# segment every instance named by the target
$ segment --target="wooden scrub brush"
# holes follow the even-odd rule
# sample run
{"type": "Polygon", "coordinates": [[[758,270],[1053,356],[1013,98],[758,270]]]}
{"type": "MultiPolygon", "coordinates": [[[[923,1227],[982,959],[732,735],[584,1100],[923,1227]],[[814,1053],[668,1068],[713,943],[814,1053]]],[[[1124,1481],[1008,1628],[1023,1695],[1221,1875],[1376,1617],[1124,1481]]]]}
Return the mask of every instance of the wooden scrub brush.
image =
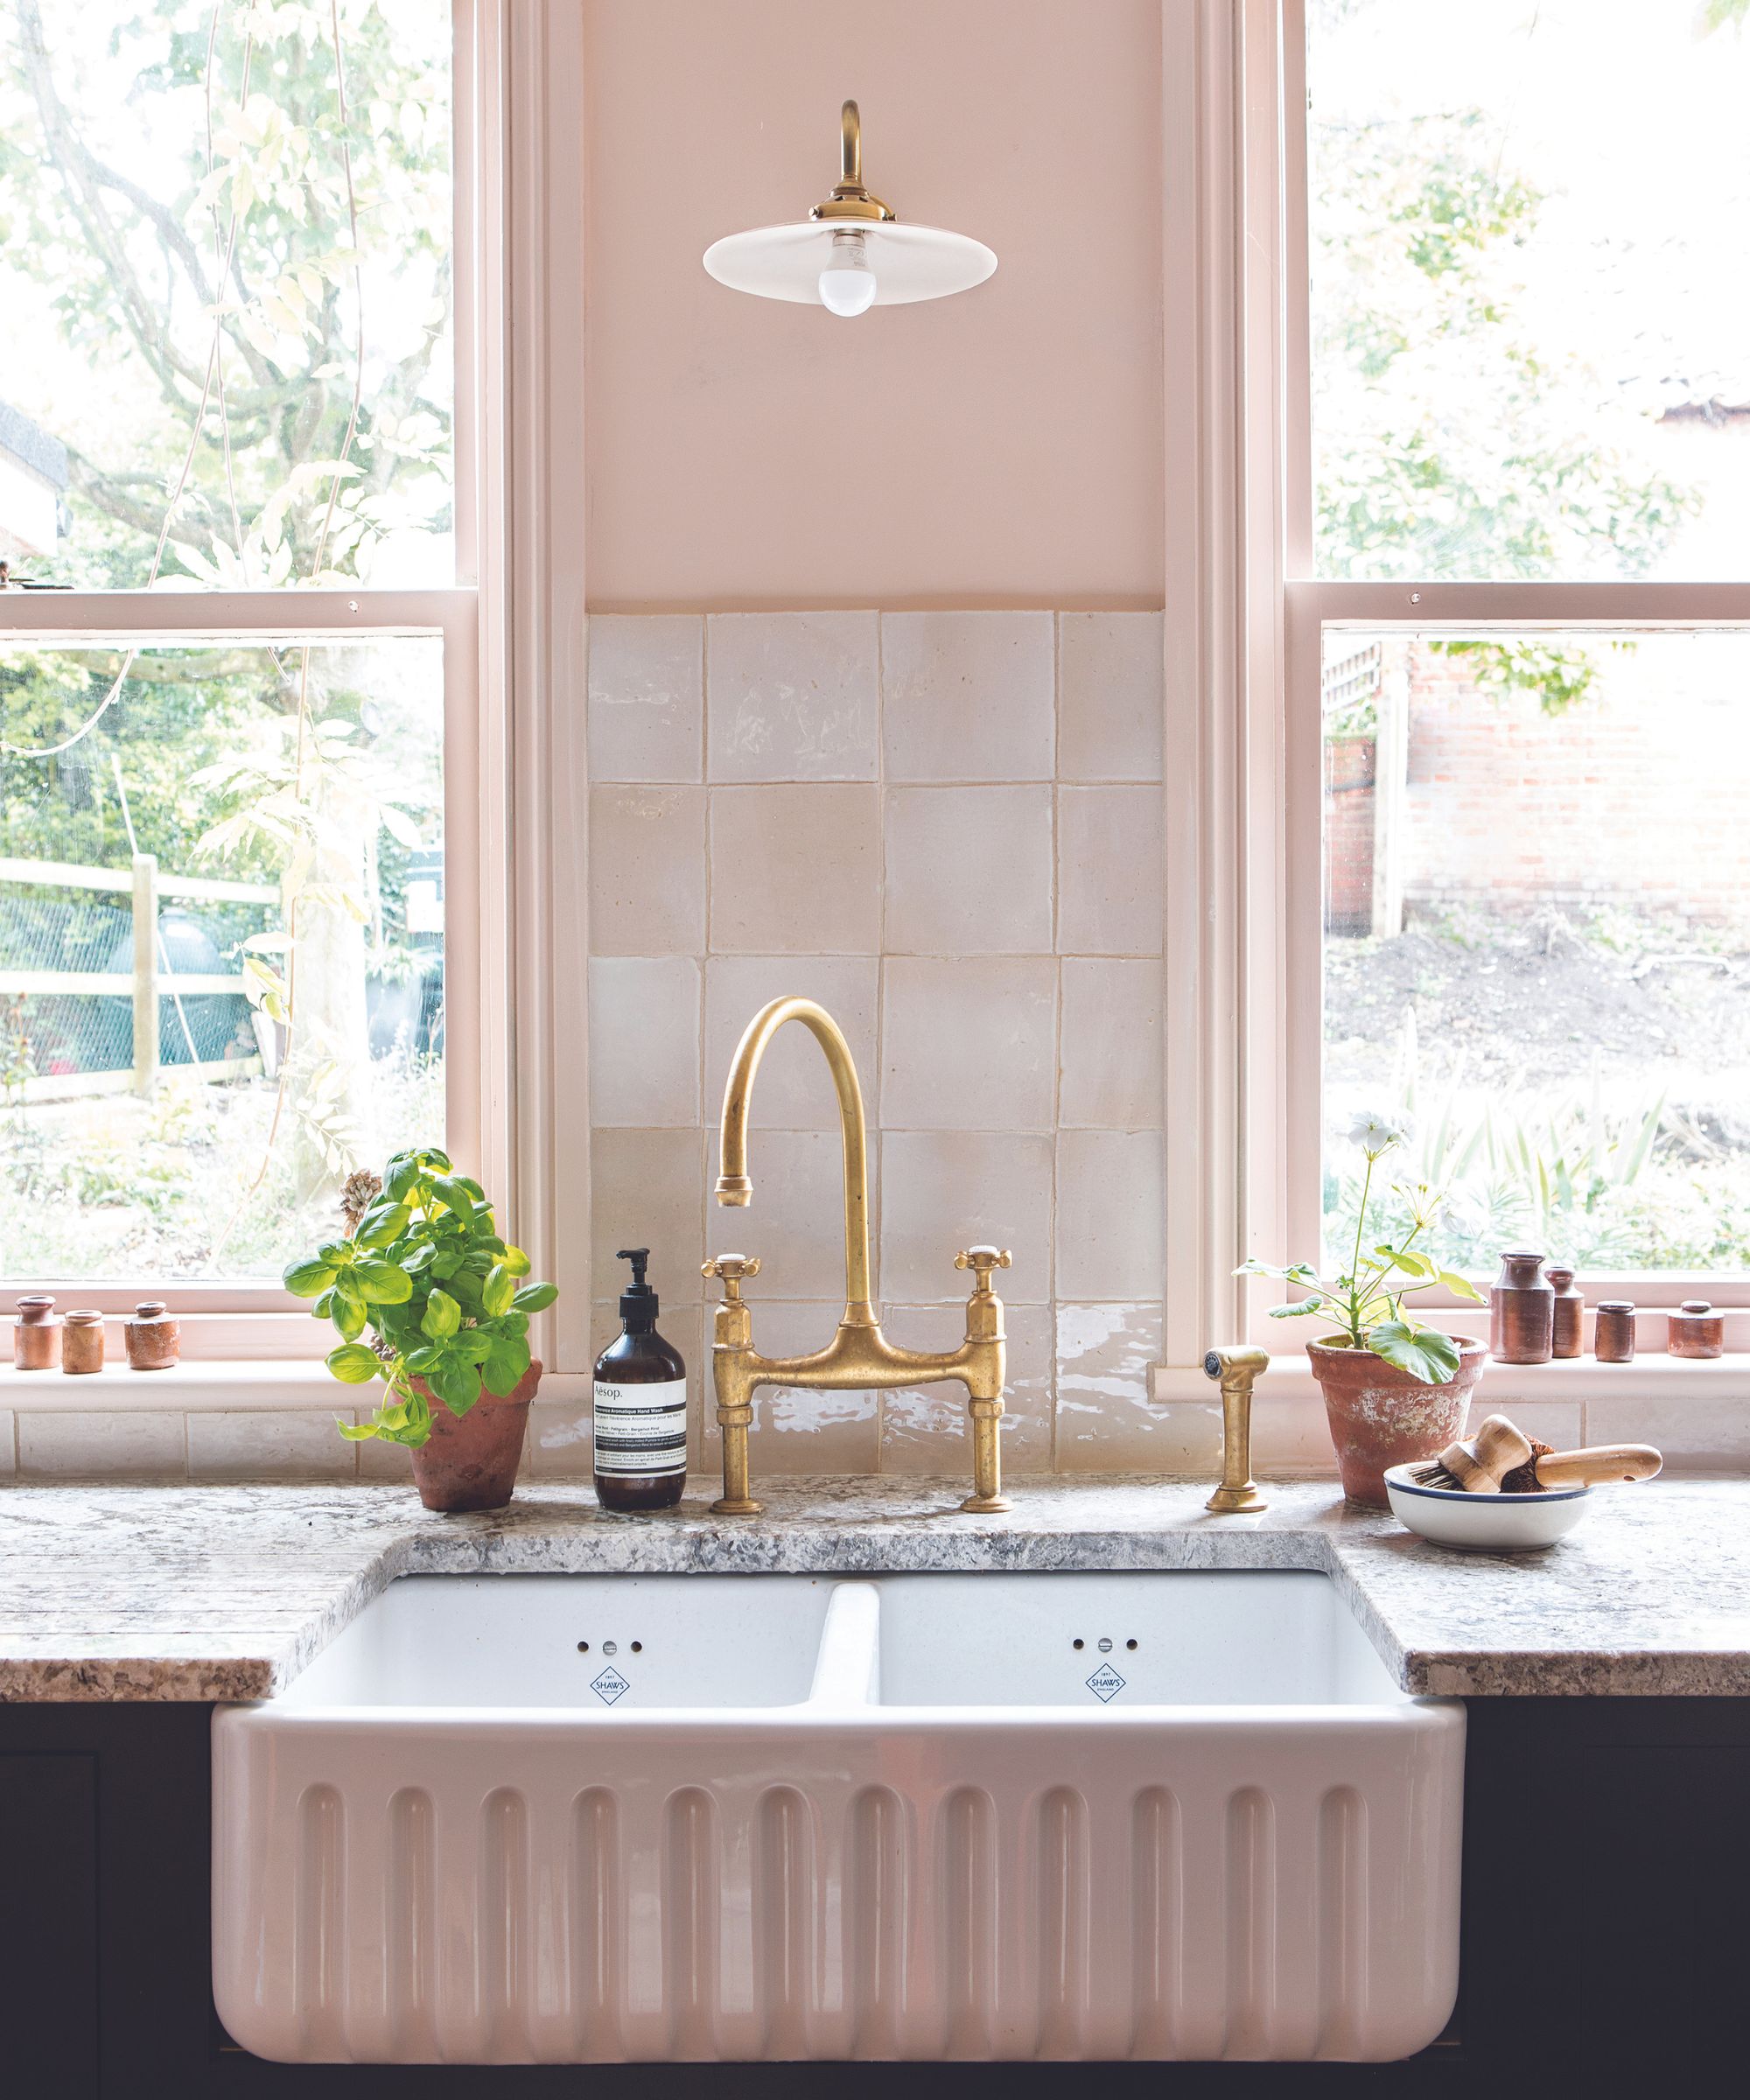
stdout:
{"type": "Polygon", "coordinates": [[[1662,1455],[1651,1446],[1628,1444],[1603,1445],[1563,1452],[1527,1436],[1502,1415],[1486,1418],[1471,1441],[1455,1443],[1411,1476],[1418,1485],[1470,1493],[1525,1493],[1651,1479],[1662,1470],[1662,1455]]]}

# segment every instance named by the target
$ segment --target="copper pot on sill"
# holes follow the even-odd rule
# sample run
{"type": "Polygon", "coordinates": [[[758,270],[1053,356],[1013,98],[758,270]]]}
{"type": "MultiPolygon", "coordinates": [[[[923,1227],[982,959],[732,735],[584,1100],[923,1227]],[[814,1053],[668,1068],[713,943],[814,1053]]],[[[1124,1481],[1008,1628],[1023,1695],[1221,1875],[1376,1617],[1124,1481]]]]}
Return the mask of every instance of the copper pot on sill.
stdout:
{"type": "Polygon", "coordinates": [[[1502,1254],[1501,1272],[1490,1292],[1490,1354],[1497,1363],[1520,1365],[1550,1362],[1553,1348],[1555,1288],[1543,1274],[1544,1257],[1541,1253],[1515,1251],[1502,1254]]]}
{"type": "Polygon", "coordinates": [[[1724,1354],[1724,1313],[1704,1300],[1686,1300],[1668,1315],[1668,1354],[1676,1357],[1692,1359],[1717,1359],[1724,1354]]]}
{"type": "Polygon", "coordinates": [[[176,1367],[179,1353],[179,1321],[169,1316],[166,1301],[152,1300],[138,1302],[133,1317],[124,1323],[124,1334],[130,1368],[136,1371],[148,1371],[176,1367]]]}
{"type": "Polygon", "coordinates": [[[91,1309],[70,1309],[65,1316],[62,1338],[61,1370],[66,1375],[87,1375],[101,1372],[104,1364],[105,1340],[102,1312],[91,1309]]]}
{"type": "Polygon", "coordinates": [[[13,1339],[14,1367],[22,1372],[55,1368],[60,1359],[60,1326],[53,1318],[54,1298],[49,1294],[35,1293],[22,1296],[18,1299],[13,1339]]]}

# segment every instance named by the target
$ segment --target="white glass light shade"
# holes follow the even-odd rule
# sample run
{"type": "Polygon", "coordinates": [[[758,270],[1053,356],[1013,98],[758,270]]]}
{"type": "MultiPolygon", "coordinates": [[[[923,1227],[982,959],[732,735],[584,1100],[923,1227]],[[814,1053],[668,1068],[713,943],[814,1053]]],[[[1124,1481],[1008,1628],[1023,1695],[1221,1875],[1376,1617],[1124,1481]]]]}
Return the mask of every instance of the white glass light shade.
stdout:
{"type": "MultiPolygon", "coordinates": [[[[857,224],[877,286],[872,304],[881,305],[914,303],[959,292],[985,281],[997,269],[998,256],[980,242],[942,229],[909,223],[885,221],[857,224]]],[[[822,304],[821,276],[832,265],[834,234],[846,231],[845,222],[810,221],[755,229],[721,239],[706,249],[703,263],[712,277],[732,289],[794,303],[822,304]]]]}

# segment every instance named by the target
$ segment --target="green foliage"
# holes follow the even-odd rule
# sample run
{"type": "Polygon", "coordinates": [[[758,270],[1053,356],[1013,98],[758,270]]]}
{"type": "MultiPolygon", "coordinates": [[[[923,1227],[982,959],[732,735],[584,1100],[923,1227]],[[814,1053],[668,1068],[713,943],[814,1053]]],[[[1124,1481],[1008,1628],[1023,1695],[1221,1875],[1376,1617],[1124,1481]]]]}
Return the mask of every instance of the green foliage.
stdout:
{"type": "Polygon", "coordinates": [[[283,1280],[294,1296],[315,1300],[314,1315],[332,1321],[341,1340],[326,1359],[331,1373],[344,1383],[360,1384],[382,1376],[391,1393],[367,1424],[340,1424],[342,1435],[354,1440],[378,1438],[418,1448],[430,1435],[430,1395],[459,1418],[475,1404],[484,1390],[501,1397],[512,1392],[531,1362],[527,1339],[528,1318],[556,1301],[555,1285],[527,1282],[529,1257],[498,1236],[490,1206],[479,1182],[456,1174],[444,1152],[425,1147],[397,1153],[388,1162],[376,1198],[365,1208],[351,1237],[326,1240],[312,1257],[290,1265],[283,1280]],[[359,1338],[368,1328],[374,1339],[368,1345],[359,1338]]]}
{"type": "MultiPolygon", "coordinates": [[[[1491,697],[1504,698],[1518,691],[1535,693],[1543,714],[1553,718],[1583,700],[1594,686],[1600,668],[1590,648],[1535,640],[1452,640],[1430,638],[1425,645],[1437,653],[1468,660],[1475,686],[1491,697]]],[[[1632,641],[1611,640],[1607,646],[1621,653],[1634,649],[1632,641]]]]}
{"type": "Polygon", "coordinates": [[[1542,198],[1490,153],[1480,110],[1346,128],[1326,122],[1318,132],[1313,369],[1320,571],[1328,575],[1383,578],[1498,577],[1642,573],[1669,542],[1693,500],[1633,458],[1631,421],[1611,443],[1607,422],[1583,408],[1599,392],[1577,351],[1560,357],[1529,340],[1516,320],[1516,254],[1534,228],[1542,198]]]}
{"type": "Polygon", "coordinates": [[[115,24],[101,62],[80,11],[12,0],[0,25],[0,276],[15,281],[14,315],[53,326],[67,354],[39,381],[51,397],[19,402],[69,444],[74,538],[40,572],[92,585],[138,586],[149,574],[167,494],[186,476],[174,514],[174,565],[205,583],[258,589],[298,581],[368,578],[372,556],[388,536],[447,530],[452,416],[444,346],[451,304],[447,9],[341,0],[338,66],[329,5],[291,0],[227,0],[192,13],[184,0],[143,0],[115,24]],[[119,125],[110,100],[132,78],[119,125]],[[369,347],[369,384],[354,398],[369,347]]]}
{"type": "Polygon", "coordinates": [[[1381,1125],[1377,1134],[1362,1137],[1364,1159],[1352,1252],[1347,1269],[1328,1280],[1306,1262],[1280,1266],[1248,1259],[1235,1274],[1278,1278],[1298,1287],[1304,1296],[1270,1309],[1271,1319],[1289,1320],[1317,1317],[1332,1324],[1345,1347],[1371,1351],[1421,1382],[1435,1385],[1451,1377],[1459,1367],[1459,1349],[1450,1336],[1419,1325],[1405,1313],[1404,1301],[1410,1295],[1438,1287],[1476,1302],[1481,1296],[1469,1281],[1412,1245],[1433,1223],[1439,1203],[1425,1186],[1409,1191],[1412,1213],[1400,1237],[1363,1248],[1374,1172],[1379,1158],[1403,1142],[1400,1130],[1381,1125]]]}

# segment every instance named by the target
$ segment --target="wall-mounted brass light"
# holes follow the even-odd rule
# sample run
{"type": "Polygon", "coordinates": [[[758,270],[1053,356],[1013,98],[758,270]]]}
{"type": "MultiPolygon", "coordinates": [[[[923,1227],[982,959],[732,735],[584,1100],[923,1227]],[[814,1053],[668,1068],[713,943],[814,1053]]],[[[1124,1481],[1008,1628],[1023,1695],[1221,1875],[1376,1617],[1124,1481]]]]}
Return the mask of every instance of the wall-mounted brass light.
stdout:
{"type": "Polygon", "coordinates": [[[861,178],[859,115],[855,101],[842,106],[841,180],[804,222],[764,228],[724,237],[707,248],[703,263],[713,278],[733,289],[794,303],[818,304],[842,318],[854,318],[874,305],[919,302],[967,290],[988,279],[997,268],[996,254],[976,240],[939,228],[900,223],[891,207],[867,190],[861,178]]]}

